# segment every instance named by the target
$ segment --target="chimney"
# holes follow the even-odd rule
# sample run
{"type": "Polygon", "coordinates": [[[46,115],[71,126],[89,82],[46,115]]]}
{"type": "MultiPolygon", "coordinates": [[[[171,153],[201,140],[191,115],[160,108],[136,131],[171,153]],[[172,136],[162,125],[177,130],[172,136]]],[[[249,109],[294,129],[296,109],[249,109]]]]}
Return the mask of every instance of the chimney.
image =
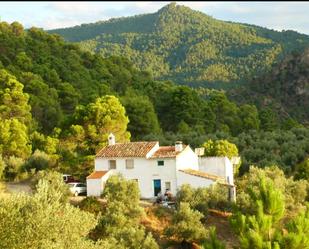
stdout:
{"type": "Polygon", "coordinates": [[[203,156],[205,153],[205,148],[201,147],[199,148],[195,148],[195,154],[198,156],[203,156]]]}
{"type": "Polygon", "coordinates": [[[183,149],[182,141],[176,141],[175,144],[175,151],[177,152],[181,152],[183,149]]]}
{"type": "Polygon", "coordinates": [[[115,137],[111,132],[108,137],[108,144],[111,145],[115,145],[115,137]]]}

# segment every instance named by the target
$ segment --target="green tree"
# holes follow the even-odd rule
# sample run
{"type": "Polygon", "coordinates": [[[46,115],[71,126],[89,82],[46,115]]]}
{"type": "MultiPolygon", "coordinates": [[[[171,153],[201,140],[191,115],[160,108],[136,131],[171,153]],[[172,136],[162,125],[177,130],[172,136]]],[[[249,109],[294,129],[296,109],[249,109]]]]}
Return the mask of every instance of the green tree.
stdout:
{"type": "Polygon", "coordinates": [[[115,135],[116,141],[120,142],[124,142],[129,140],[130,134],[127,130],[127,125],[129,121],[125,113],[125,110],[118,99],[114,96],[107,95],[100,98],[97,98],[95,102],[90,104],[85,107],[79,107],[75,116],[75,118],[83,127],[86,133],[86,140],[92,152],[102,147],[107,144],[107,140],[108,136],[111,132],[115,135]]]}
{"type": "Polygon", "coordinates": [[[214,227],[210,227],[209,234],[209,239],[205,240],[207,241],[203,243],[203,249],[225,249],[226,247],[224,243],[220,240],[217,237],[216,232],[216,228],[214,227]]]}
{"type": "Polygon", "coordinates": [[[299,214],[295,218],[290,220],[285,226],[287,233],[283,235],[282,241],[281,243],[281,247],[285,249],[295,249],[308,248],[309,246],[309,207],[307,204],[307,207],[305,211],[303,211],[299,214]]]}
{"type": "Polygon", "coordinates": [[[37,192],[33,195],[28,195],[24,194],[16,195],[12,195],[6,198],[1,197],[0,208],[0,247],[10,249],[16,248],[23,249],[29,248],[32,249],[43,248],[50,249],[54,248],[65,249],[71,249],[76,248],[85,249],[87,248],[92,249],[97,248],[94,242],[87,239],[87,235],[96,226],[96,220],[92,214],[80,210],[67,203],[60,202],[63,194],[59,191],[51,191],[51,183],[47,180],[40,180],[37,186],[37,192]]]}
{"type": "Polygon", "coordinates": [[[194,242],[199,242],[207,237],[207,232],[200,220],[204,216],[199,212],[191,209],[189,203],[182,202],[184,203],[180,203],[179,209],[175,211],[172,220],[172,224],[164,231],[165,235],[170,237],[174,237],[180,242],[184,245],[193,243],[194,242]]]}
{"type": "Polygon", "coordinates": [[[202,117],[198,111],[203,102],[203,100],[199,98],[196,92],[186,86],[182,86],[178,87],[173,87],[164,92],[160,93],[158,104],[156,106],[157,111],[160,122],[163,128],[168,131],[174,131],[181,121],[185,122],[188,126],[194,126],[199,124],[203,124],[202,117]]]}
{"type": "Polygon", "coordinates": [[[17,177],[22,171],[25,161],[21,158],[13,156],[11,156],[5,159],[5,167],[4,174],[6,179],[13,180],[17,178],[17,177]]]}
{"type": "Polygon", "coordinates": [[[247,105],[244,105],[240,106],[239,114],[242,122],[242,131],[247,131],[252,129],[254,130],[258,130],[260,126],[260,123],[258,111],[256,107],[257,106],[245,104],[247,105]]]}
{"type": "Polygon", "coordinates": [[[38,192],[39,190],[40,184],[38,184],[42,181],[46,181],[48,183],[48,187],[46,190],[50,196],[54,196],[58,198],[55,200],[62,203],[66,203],[68,202],[68,198],[71,194],[68,186],[63,180],[63,178],[61,174],[55,171],[40,171],[32,178],[31,183],[31,187],[34,192],[38,192]]]}
{"type": "Polygon", "coordinates": [[[28,103],[29,96],[23,92],[24,85],[17,81],[15,77],[4,70],[0,70],[0,119],[10,119],[15,118],[19,121],[23,123],[30,124],[31,120],[31,107],[28,103]]]}
{"type": "Polygon", "coordinates": [[[132,135],[133,139],[139,139],[149,134],[160,134],[160,127],[157,116],[154,109],[153,105],[150,101],[147,96],[127,95],[121,99],[122,102],[126,110],[126,114],[127,114],[130,121],[128,125],[128,129],[132,135]]]}
{"type": "Polygon", "coordinates": [[[203,146],[205,149],[205,156],[225,156],[229,158],[230,160],[232,157],[236,157],[239,156],[238,151],[238,149],[236,145],[232,143],[227,140],[218,140],[214,141],[210,139],[203,144],[203,146]]]}
{"type": "Polygon", "coordinates": [[[261,110],[259,114],[259,116],[261,123],[261,129],[265,130],[266,131],[272,131],[278,128],[279,121],[278,120],[278,115],[273,111],[269,108],[264,108],[266,109],[261,110]]]}
{"type": "Polygon", "coordinates": [[[309,158],[306,159],[301,163],[296,166],[296,172],[294,177],[296,178],[294,179],[301,180],[299,179],[304,179],[308,181],[309,179],[309,158]]]}
{"type": "Polygon", "coordinates": [[[252,166],[249,171],[249,172],[242,176],[237,182],[237,202],[238,206],[243,213],[247,214],[253,214],[255,209],[255,203],[251,197],[251,192],[258,196],[260,195],[260,179],[264,178],[268,181],[273,181],[276,187],[281,190],[284,194],[285,198],[285,205],[287,210],[295,214],[300,208],[301,210],[304,206],[307,193],[308,183],[304,180],[296,181],[291,177],[287,178],[282,170],[275,166],[269,167],[262,169],[252,166]]]}
{"type": "Polygon", "coordinates": [[[38,123],[39,128],[43,133],[47,134],[51,133],[54,128],[62,123],[64,118],[62,108],[61,110],[60,100],[57,91],[54,87],[50,86],[44,81],[40,75],[35,74],[31,72],[23,72],[20,77],[20,81],[24,84],[24,91],[28,93],[30,97],[29,99],[29,103],[31,106],[31,112],[33,117],[38,123]]]}
{"type": "Polygon", "coordinates": [[[259,178],[259,192],[258,196],[253,190],[250,193],[255,206],[254,214],[246,216],[240,213],[236,213],[231,219],[231,223],[239,237],[240,244],[240,248],[244,249],[255,248],[261,249],[266,248],[279,248],[278,234],[280,234],[279,222],[283,217],[285,210],[284,196],[280,190],[275,188],[273,182],[264,178],[259,178]]]}
{"type": "Polygon", "coordinates": [[[140,219],[144,214],[143,210],[139,205],[139,191],[137,183],[133,180],[125,180],[121,175],[116,175],[110,177],[106,183],[103,194],[107,201],[107,207],[102,216],[96,229],[97,237],[104,240],[110,238],[115,239],[120,247],[131,249],[157,249],[158,246],[150,233],[146,233],[145,228],[140,223],[140,219]]]}
{"type": "Polygon", "coordinates": [[[28,130],[27,126],[17,119],[13,118],[11,119],[0,119],[0,152],[4,158],[11,157],[9,156],[14,156],[26,159],[31,153],[31,147],[30,140],[28,134],[28,130]]]}
{"type": "Polygon", "coordinates": [[[0,181],[2,179],[3,173],[6,166],[1,154],[0,155],[0,181]]]}
{"type": "Polygon", "coordinates": [[[211,112],[215,114],[214,126],[215,130],[222,131],[233,134],[237,134],[239,132],[241,125],[241,121],[238,114],[239,111],[237,105],[229,100],[223,92],[214,92],[210,94],[208,104],[211,111],[211,112]]]}
{"type": "Polygon", "coordinates": [[[44,152],[39,150],[35,150],[35,151],[28,159],[25,163],[24,168],[25,170],[30,171],[31,169],[35,169],[37,171],[45,170],[49,169],[54,168],[55,164],[56,164],[55,160],[52,159],[51,156],[50,156],[44,152]]]}

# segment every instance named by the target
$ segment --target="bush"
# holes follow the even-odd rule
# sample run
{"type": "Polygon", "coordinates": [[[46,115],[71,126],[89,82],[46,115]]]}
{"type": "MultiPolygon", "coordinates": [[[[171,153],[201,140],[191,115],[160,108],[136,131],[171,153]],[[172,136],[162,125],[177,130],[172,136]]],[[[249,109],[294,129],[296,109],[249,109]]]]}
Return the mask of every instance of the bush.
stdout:
{"type": "Polygon", "coordinates": [[[191,208],[200,212],[206,217],[208,213],[208,208],[212,208],[217,209],[223,211],[231,211],[234,204],[228,200],[228,188],[222,185],[218,184],[214,184],[208,187],[194,188],[187,184],[183,184],[176,195],[176,204],[178,207],[181,202],[185,202],[189,203],[191,208]]]}
{"type": "Polygon", "coordinates": [[[63,180],[63,178],[61,174],[57,172],[53,171],[39,171],[33,178],[31,181],[31,187],[34,192],[37,192],[37,189],[39,182],[43,180],[48,182],[51,186],[47,189],[51,192],[51,195],[53,192],[57,192],[61,193],[60,200],[61,202],[65,203],[68,201],[68,197],[72,194],[71,193],[68,186],[63,180]]]}
{"type": "Polygon", "coordinates": [[[217,237],[216,232],[216,228],[214,227],[210,227],[209,234],[209,238],[203,243],[202,248],[205,249],[224,249],[226,248],[225,244],[220,241],[217,237]]]}
{"type": "Polygon", "coordinates": [[[132,180],[126,180],[120,175],[114,175],[109,178],[106,183],[103,194],[107,201],[107,206],[102,215],[94,234],[95,239],[101,239],[106,240],[112,239],[117,241],[117,248],[136,249],[158,249],[158,246],[153,238],[151,233],[147,233],[144,227],[140,223],[141,219],[144,214],[144,210],[139,206],[139,189],[137,183],[132,180]]]}
{"type": "Polygon", "coordinates": [[[102,205],[98,200],[96,197],[86,197],[80,202],[78,206],[81,210],[89,212],[95,214],[99,214],[102,210],[103,209],[102,205]]]}
{"type": "Polygon", "coordinates": [[[191,244],[194,242],[199,242],[205,238],[207,234],[206,230],[201,222],[201,219],[204,215],[195,210],[191,209],[189,203],[181,202],[177,211],[174,213],[171,226],[167,228],[164,232],[165,235],[171,238],[176,238],[180,242],[184,244],[191,244]]]}
{"type": "Polygon", "coordinates": [[[5,178],[11,180],[15,180],[17,177],[20,172],[21,174],[22,168],[24,164],[25,163],[23,159],[18,157],[12,156],[5,160],[6,167],[5,168],[5,178]]]}
{"type": "Polygon", "coordinates": [[[3,161],[1,154],[0,156],[0,181],[2,179],[3,173],[6,166],[4,160],[3,161]]]}
{"type": "Polygon", "coordinates": [[[55,163],[49,155],[42,151],[38,150],[36,150],[25,163],[24,168],[26,171],[30,171],[31,169],[35,169],[36,171],[45,170],[52,167],[55,163]]]}
{"type": "Polygon", "coordinates": [[[265,169],[261,169],[257,167],[251,166],[249,172],[237,181],[237,204],[239,209],[244,213],[248,214],[252,214],[255,209],[255,205],[250,196],[250,193],[253,192],[259,195],[259,179],[263,177],[274,182],[275,186],[282,190],[285,198],[285,203],[286,207],[289,211],[294,213],[299,209],[304,208],[307,194],[308,183],[304,180],[296,181],[291,177],[290,178],[286,178],[283,171],[276,166],[266,167],[265,169]]]}
{"type": "Polygon", "coordinates": [[[96,247],[95,243],[87,239],[88,233],[96,226],[97,221],[93,215],[89,213],[80,210],[67,203],[60,202],[62,194],[61,189],[55,190],[53,184],[47,180],[41,179],[37,186],[37,192],[33,195],[19,194],[21,195],[11,195],[5,198],[0,198],[0,248],[11,249],[32,249],[43,248],[50,249],[54,248],[61,249],[98,249],[103,247],[96,247]]]}

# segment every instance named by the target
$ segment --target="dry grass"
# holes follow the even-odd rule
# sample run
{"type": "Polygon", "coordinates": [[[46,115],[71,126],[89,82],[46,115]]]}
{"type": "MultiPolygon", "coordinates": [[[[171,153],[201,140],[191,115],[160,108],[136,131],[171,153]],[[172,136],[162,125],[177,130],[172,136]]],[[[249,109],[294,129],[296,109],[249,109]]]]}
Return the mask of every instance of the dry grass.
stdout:
{"type": "Polygon", "coordinates": [[[227,214],[223,212],[218,211],[216,212],[211,211],[208,216],[205,225],[207,228],[211,226],[217,227],[216,228],[216,230],[218,239],[226,243],[226,248],[228,249],[237,248],[238,246],[238,242],[237,238],[233,232],[229,222],[228,217],[232,214],[227,214]]]}

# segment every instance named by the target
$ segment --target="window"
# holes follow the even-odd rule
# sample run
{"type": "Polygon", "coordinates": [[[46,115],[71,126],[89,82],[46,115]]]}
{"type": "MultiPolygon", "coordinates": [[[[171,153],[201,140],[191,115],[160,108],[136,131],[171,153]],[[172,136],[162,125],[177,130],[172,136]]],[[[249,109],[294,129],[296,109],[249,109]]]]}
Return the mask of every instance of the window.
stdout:
{"type": "Polygon", "coordinates": [[[132,159],[126,159],[126,169],[133,169],[134,167],[134,160],[132,159]]]}
{"type": "Polygon", "coordinates": [[[158,161],[157,160],[157,165],[160,166],[164,166],[164,161],[162,160],[158,161]]]}
{"type": "Polygon", "coordinates": [[[87,187],[83,184],[77,184],[76,187],[87,187]]]}
{"type": "Polygon", "coordinates": [[[116,160],[109,160],[109,169],[116,169],[116,160]]]}
{"type": "Polygon", "coordinates": [[[166,192],[167,190],[171,191],[171,182],[165,182],[165,188],[166,192]]]}

